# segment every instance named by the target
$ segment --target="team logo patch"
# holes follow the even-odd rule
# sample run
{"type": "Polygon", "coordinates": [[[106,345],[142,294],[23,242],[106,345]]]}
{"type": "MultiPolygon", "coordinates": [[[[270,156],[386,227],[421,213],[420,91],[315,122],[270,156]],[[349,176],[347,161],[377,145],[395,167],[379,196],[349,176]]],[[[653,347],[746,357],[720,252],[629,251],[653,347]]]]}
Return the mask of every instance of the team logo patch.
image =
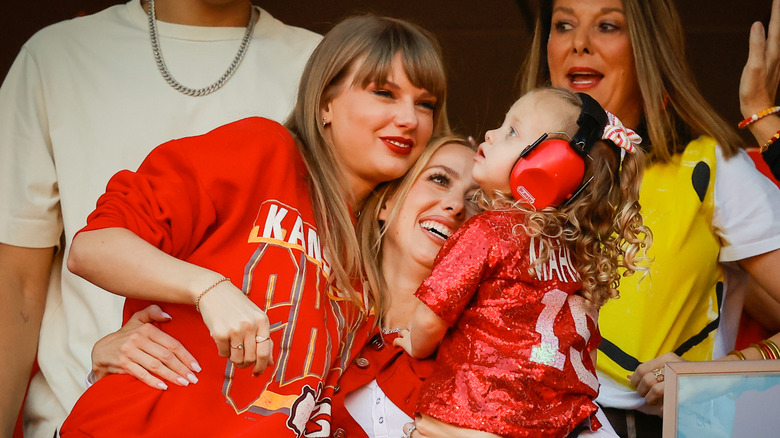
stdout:
{"type": "Polygon", "coordinates": [[[331,400],[328,396],[320,399],[324,385],[320,382],[316,391],[308,385],[303,386],[301,394],[293,403],[287,423],[288,428],[295,432],[297,437],[318,438],[328,438],[330,434],[331,400]]]}

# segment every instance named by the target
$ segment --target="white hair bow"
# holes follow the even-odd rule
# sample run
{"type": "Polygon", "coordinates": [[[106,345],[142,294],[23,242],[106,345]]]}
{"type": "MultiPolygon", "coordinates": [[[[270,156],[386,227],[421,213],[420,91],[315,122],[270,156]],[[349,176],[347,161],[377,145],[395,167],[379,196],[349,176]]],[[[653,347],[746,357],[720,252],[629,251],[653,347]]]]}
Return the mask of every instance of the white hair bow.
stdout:
{"type": "Polygon", "coordinates": [[[608,117],[609,124],[604,129],[602,139],[607,139],[612,141],[617,146],[629,153],[634,153],[637,145],[638,145],[642,142],[642,138],[634,131],[624,126],[617,116],[607,111],[605,111],[608,117]]]}

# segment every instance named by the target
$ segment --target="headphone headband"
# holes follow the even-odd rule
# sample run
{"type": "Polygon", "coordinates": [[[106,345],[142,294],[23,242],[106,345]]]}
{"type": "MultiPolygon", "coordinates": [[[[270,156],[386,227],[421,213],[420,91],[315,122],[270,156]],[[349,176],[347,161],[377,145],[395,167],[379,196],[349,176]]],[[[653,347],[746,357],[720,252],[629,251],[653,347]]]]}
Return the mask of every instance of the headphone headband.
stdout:
{"type": "MultiPolygon", "coordinates": [[[[557,206],[574,199],[588,183],[583,181],[585,170],[585,160],[595,143],[602,139],[604,130],[609,122],[607,114],[596,100],[584,93],[576,93],[582,102],[582,107],[577,120],[578,128],[576,134],[567,141],[559,138],[549,138],[547,133],[543,135],[535,142],[524,150],[514,167],[510,176],[510,187],[514,198],[539,209],[549,206],[557,206]]],[[[617,154],[617,146],[612,145],[617,154]]]]}
{"type": "Polygon", "coordinates": [[[583,105],[577,121],[579,128],[572,139],[571,146],[583,157],[588,154],[590,150],[597,141],[601,140],[604,129],[608,123],[608,118],[606,112],[597,101],[587,94],[583,93],[575,93],[581,100],[583,105]]]}

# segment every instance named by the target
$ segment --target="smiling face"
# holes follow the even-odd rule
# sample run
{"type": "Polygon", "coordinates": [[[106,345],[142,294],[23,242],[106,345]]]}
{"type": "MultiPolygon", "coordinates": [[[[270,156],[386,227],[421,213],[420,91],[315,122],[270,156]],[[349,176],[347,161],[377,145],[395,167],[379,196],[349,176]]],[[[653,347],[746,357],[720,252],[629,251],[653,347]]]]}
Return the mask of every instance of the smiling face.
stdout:
{"type": "Polygon", "coordinates": [[[398,53],[393,59],[392,67],[383,85],[371,82],[364,87],[354,81],[356,68],[341,82],[340,89],[322,111],[322,119],[326,122],[325,135],[333,146],[342,171],[346,179],[358,196],[372,189],[379,183],[398,178],[406,172],[421,154],[432,134],[434,112],[437,101],[436,97],[426,90],[412,85],[404,69],[398,53]]]}
{"type": "Polygon", "coordinates": [[[553,86],[589,94],[607,110],[618,116],[626,126],[637,128],[642,112],[642,99],[639,87],[625,11],[621,0],[554,0],[553,5],[551,29],[547,47],[547,60],[550,72],[550,79],[553,86]]]}
{"type": "Polygon", "coordinates": [[[565,101],[551,90],[539,90],[528,93],[519,99],[509,110],[502,125],[496,129],[488,131],[485,135],[485,141],[480,145],[474,160],[473,177],[483,190],[487,196],[492,196],[496,190],[508,195],[512,192],[510,186],[510,174],[521,153],[544,133],[565,132],[570,136],[576,131],[576,120],[579,114],[579,108],[565,101]]]}
{"type": "MultiPolygon", "coordinates": [[[[471,199],[478,187],[472,178],[472,171],[474,151],[460,144],[450,143],[441,147],[434,153],[409,191],[397,214],[386,226],[386,232],[383,242],[383,258],[397,263],[414,263],[432,269],[433,261],[445,240],[463,224],[467,219],[478,212],[471,199]]],[[[396,200],[392,198],[385,203],[378,220],[387,221],[387,213],[393,209],[396,200]]]]}

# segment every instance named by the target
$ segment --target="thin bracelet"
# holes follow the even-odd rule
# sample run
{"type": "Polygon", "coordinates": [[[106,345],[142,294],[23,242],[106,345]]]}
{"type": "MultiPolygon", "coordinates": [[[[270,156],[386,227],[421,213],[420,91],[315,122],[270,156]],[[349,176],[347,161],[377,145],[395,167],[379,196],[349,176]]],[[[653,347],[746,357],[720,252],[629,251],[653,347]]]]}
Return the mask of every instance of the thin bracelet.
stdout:
{"type": "Polygon", "coordinates": [[[780,112],[780,106],[773,106],[751,116],[745,119],[738,124],[738,129],[743,129],[745,128],[754,122],[775,113],[780,112]]]}
{"type": "Polygon", "coordinates": [[[759,342],[759,344],[760,344],[767,347],[769,351],[771,359],[775,360],[780,359],[780,348],[772,341],[768,339],[766,339],[759,342]]]}
{"type": "Polygon", "coordinates": [[[773,353],[770,348],[766,345],[762,343],[758,342],[760,343],[757,343],[758,347],[765,353],[764,360],[773,359],[773,353]]]}
{"type": "Polygon", "coordinates": [[[726,355],[734,355],[738,357],[740,361],[741,360],[746,360],[746,358],[744,354],[739,350],[734,349],[726,355]]]}
{"type": "Polygon", "coordinates": [[[750,345],[749,348],[751,347],[757,349],[760,353],[762,357],[762,359],[766,360],[768,358],[765,351],[759,344],[754,343],[750,345]]]}
{"type": "Polygon", "coordinates": [[[764,343],[772,348],[776,354],[777,357],[780,358],[780,348],[775,342],[770,339],[765,340],[761,342],[764,343]]]}
{"type": "Polygon", "coordinates": [[[201,299],[204,295],[215,287],[219,284],[225,281],[230,281],[230,279],[226,277],[223,277],[217,281],[209,286],[199,294],[195,300],[195,305],[196,309],[200,314],[199,304],[201,299]]]}
{"type": "Polygon", "coordinates": [[[779,139],[780,139],[780,130],[774,134],[765,144],[760,147],[760,151],[762,154],[773,144],[779,139]]]}

